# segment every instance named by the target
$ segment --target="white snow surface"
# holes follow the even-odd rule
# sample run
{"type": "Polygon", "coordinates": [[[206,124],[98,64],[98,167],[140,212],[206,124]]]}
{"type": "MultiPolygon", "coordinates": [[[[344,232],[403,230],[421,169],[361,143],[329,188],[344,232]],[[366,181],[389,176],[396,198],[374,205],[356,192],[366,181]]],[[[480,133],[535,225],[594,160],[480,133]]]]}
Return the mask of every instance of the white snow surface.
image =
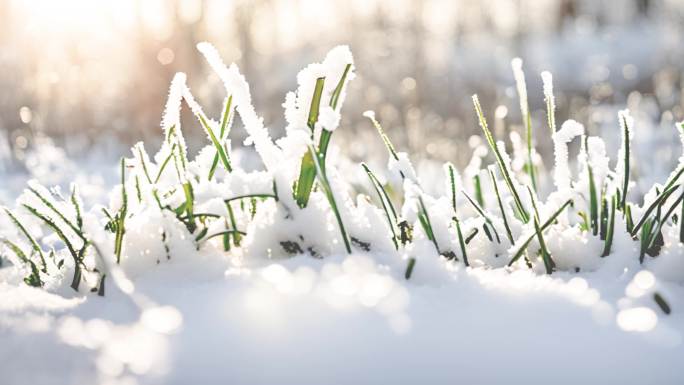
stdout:
{"type": "MultiPolygon", "coordinates": [[[[140,383],[145,384],[227,383],[300,384],[335,383],[552,383],[638,384],[643,383],[678,384],[684,376],[681,365],[683,318],[681,309],[666,317],[647,300],[654,285],[666,291],[675,310],[684,307],[682,287],[659,281],[632,284],[633,269],[623,273],[559,274],[549,277],[522,270],[511,273],[501,269],[467,269],[445,263],[443,279],[417,282],[405,281],[398,270],[378,263],[375,256],[358,254],[317,259],[303,256],[281,261],[267,261],[251,266],[236,266],[223,256],[213,255],[162,265],[136,278],[134,298],[112,289],[105,298],[50,292],[21,285],[0,284],[0,337],[3,341],[0,358],[4,384],[140,383]],[[625,293],[627,285],[639,285],[637,293],[625,293]],[[145,297],[143,309],[133,303],[135,297],[145,297]]],[[[10,272],[1,270],[4,280],[10,272]]],[[[419,262],[416,273],[424,269],[419,262]]]]}

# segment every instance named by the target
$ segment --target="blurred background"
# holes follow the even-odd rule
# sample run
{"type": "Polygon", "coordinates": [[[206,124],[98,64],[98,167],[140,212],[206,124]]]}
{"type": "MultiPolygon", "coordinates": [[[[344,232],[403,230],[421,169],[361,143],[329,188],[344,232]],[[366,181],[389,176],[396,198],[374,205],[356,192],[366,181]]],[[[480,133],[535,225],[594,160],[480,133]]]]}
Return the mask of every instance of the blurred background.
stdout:
{"type": "MultiPolygon", "coordinates": [[[[585,124],[591,133],[605,135],[611,152],[620,145],[616,110],[629,107],[637,119],[637,156],[647,156],[637,172],[674,163],[680,152],[674,122],[684,119],[684,59],[684,0],[399,0],[232,0],[0,0],[0,167],[5,170],[32,168],[49,156],[48,149],[31,158],[30,154],[42,143],[50,142],[70,157],[119,156],[133,143],[143,139],[152,153],[161,139],[159,125],[169,83],[175,71],[187,71],[190,85],[207,112],[217,117],[225,91],[194,48],[198,41],[214,42],[226,62],[236,61],[250,83],[256,111],[263,116],[274,137],[282,136],[284,124],[282,103],[286,92],[296,87],[296,73],[308,63],[321,60],[333,45],[350,44],[356,60],[357,77],[351,84],[342,114],[342,124],[334,139],[353,160],[384,155],[374,129],[361,113],[372,108],[398,147],[420,159],[449,160],[463,166],[471,156],[468,137],[479,132],[469,95],[479,93],[486,115],[502,139],[508,130],[520,130],[520,115],[510,62],[516,56],[523,58],[535,128],[547,133],[540,72],[547,69],[554,74],[558,124],[571,117],[585,124]]],[[[205,143],[205,135],[188,112],[185,133],[194,149],[205,143]]],[[[543,154],[551,146],[546,134],[537,139],[543,154]]],[[[232,134],[236,144],[243,132],[237,124],[232,134]]]]}

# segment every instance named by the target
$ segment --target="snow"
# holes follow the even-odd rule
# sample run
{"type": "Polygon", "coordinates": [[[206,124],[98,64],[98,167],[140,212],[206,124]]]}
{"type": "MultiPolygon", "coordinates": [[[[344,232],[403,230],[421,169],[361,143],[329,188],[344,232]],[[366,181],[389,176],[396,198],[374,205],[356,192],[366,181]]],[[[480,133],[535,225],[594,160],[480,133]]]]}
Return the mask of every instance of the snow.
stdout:
{"type": "Polygon", "coordinates": [[[529,109],[526,83],[524,73],[522,68],[523,62],[521,58],[514,58],[511,62],[511,67],[513,71],[516,87],[518,93],[521,112],[523,120],[527,117],[529,113],[529,109]]]}
{"type": "Polygon", "coordinates": [[[555,383],[642,383],[644,378],[659,383],[678,383],[684,374],[677,363],[683,348],[673,345],[670,339],[681,340],[682,317],[661,316],[655,308],[642,306],[622,310],[617,303],[624,295],[618,280],[588,275],[539,276],[522,270],[511,274],[501,270],[455,268],[447,281],[417,285],[407,282],[393,271],[379,268],[371,256],[351,255],[318,260],[302,257],[250,267],[226,267],[226,275],[212,275],[207,268],[189,268],[196,278],[179,280],[189,266],[171,265],[138,278],[135,287],[160,305],[140,312],[122,295],[68,299],[35,288],[0,286],[4,298],[22,298],[22,309],[4,302],[1,308],[3,351],[12,353],[1,357],[5,384],[33,382],[49,384],[71,383],[77,379],[94,383],[156,383],[175,384],[198,382],[310,384],[333,380],[337,383],[415,383],[492,382],[537,383],[553,378],[555,383]],[[49,360],[39,358],[46,350],[54,353],[49,360]],[[534,357],[534,370],[530,370],[530,357],[534,357]],[[159,285],[172,279],[176,284],[159,285]]]}
{"type": "Polygon", "coordinates": [[[555,163],[554,176],[554,182],[559,191],[569,191],[571,183],[571,174],[569,166],[569,159],[567,146],[576,136],[580,136],[584,134],[584,127],[579,123],[573,120],[567,120],[561,125],[561,129],[553,134],[555,163]]]}
{"type": "MultiPolygon", "coordinates": [[[[297,76],[298,87],[296,91],[287,93],[284,105],[288,132],[292,130],[303,130],[308,132],[307,121],[317,79],[323,78],[324,82],[321,100],[321,106],[325,106],[330,101],[334,91],[342,77],[346,66],[354,63],[352,54],[348,46],[338,46],[329,51],[329,52],[321,63],[315,63],[311,64],[299,72],[297,76]]],[[[335,112],[339,112],[346,95],[346,84],[354,78],[353,68],[346,76],[335,112]]],[[[333,132],[337,125],[328,127],[324,124],[322,125],[333,132]]],[[[332,119],[328,118],[328,123],[332,119]]]]}
{"type": "MultiPolygon", "coordinates": [[[[586,133],[580,123],[568,119],[554,135],[556,192],[531,191],[522,170],[527,154],[519,135],[512,133],[513,157],[507,154],[505,141],[495,141],[504,168],[527,210],[548,226],[542,236],[556,268],[548,275],[539,250],[543,248],[532,221],[525,223],[513,212],[513,193],[499,177],[482,139],[471,138],[472,159],[462,174],[454,168],[455,196],[450,181],[451,165],[435,165],[436,172],[417,173],[406,152],[394,150],[371,110],[363,114],[372,120],[388,146],[387,167],[377,173],[400,218],[394,219],[377,204],[377,194],[349,176],[345,164],[351,163],[340,149],[316,167],[319,180],[330,184],[332,192],[327,196],[322,182],[315,186],[305,207],[298,205],[292,192],[305,152],[315,150],[315,136],[339,126],[345,83],[337,107],[328,103],[343,72],[354,61],[347,47],[336,47],[321,61],[299,72],[297,90],[285,97],[286,135],[275,143],[252,105],[248,84],[235,65],[226,66],[213,46],[204,42],[197,46],[221,81],[255,147],[265,168],[248,172],[239,162],[243,149],[229,149],[236,169],[218,171],[212,180],[206,177],[216,149],[208,143],[198,154],[188,154],[180,128],[180,104],[184,98],[196,116],[206,117],[179,72],[173,78],[162,125],[166,139],[153,159],[139,142],[121,162],[124,175],[74,205],[66,192],[34,182],[9,206],[48,256],[46,271],[37,272],[45,287],[31,287],[23,280],[33,271],[17,257],[5,257],[0,272],[0,378],[3,384],[39,383],[43,384],[96,383],[104,384],[265,383],[518,383],[682,383],[684,374],[679,362],[684,350],[684,245],[679,238],[680,225],[670,218],[662,227],[663,243],[660,254],[639,262],[639,241],[628,234],[622,213],[615,214],[615,233],[609,255],[602,255],[606,242],[583,227],[588,205],[588,166],[592,168],[597,189],[611,197],[623,172],[611,170],[604,140],[590,136],[578,157],[577,177],[571,171],[567,144],[586,133]],[[319,117],[313,135],[307,121],[315,81],[326,77],[319,117]],[[65,230],[57,235],[21,206],[28,203],[65,230]],[[474,206],[462,194],[474,195],[474,177],[481,179],[482,202],[474,206]],[[455,213],[467,244],[468,267],[457,236],[455,213]],[[79,265],[84,271],[78,292],[68,286],[79,265]],[[77,265],[65,244],[84,249],[82,261],[77,265]],[[120,256],[113,251],[119,229],[124,229],[120,256]],[[401,226],[404,240],[393,239],[392,230],[401,226]],[[347,252],[342,227],[353,247],[347,252]],[[563,206],[563,210],[554,222],[548,219],[563,206]]],[[[4,215],[0,216],[0,236],[30,251],[29,239],[4,215]]],[[[528,104],[520,59],[512,61],[523,109],[528,104]]],[[[633,213],[637,219],[657,196],[653,187],[633,213]]],[[[552,96],[550,79],[545,79],[545,95],[552,96]]],[[[37,253],[27,253],[29,261],[40,262],[37,253]]],[[[12,254],[5,243],[0,249],[3,256],[12,254]]]]}

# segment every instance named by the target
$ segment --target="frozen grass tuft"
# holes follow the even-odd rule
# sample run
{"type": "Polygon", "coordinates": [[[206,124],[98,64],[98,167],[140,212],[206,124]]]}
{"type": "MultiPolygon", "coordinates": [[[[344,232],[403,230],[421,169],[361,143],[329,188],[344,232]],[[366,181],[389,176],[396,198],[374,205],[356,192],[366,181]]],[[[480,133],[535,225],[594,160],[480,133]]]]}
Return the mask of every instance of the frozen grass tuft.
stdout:
{"type": "MultiPolygon", "coordinates": [[[[387,150],[387,167],[373,170],[364,163],[360,164],[369,182],[362,186],[341,172],[338,158],[328,157],[333,135],[343,119],[342,107],[349,81],[355,77],[353,57],[346,46],[334,48],[322,62],[310,65],[299,73],[297,90],[285,96],[286,136],[274,142],[251,103],[250,88],[235,63],[227,66],[209,42],[196,46],[219,77],[226,92],[220,116],[215,119],[207,115],[186,85],[187,76],[180,72],[173,77],[162,122],[163,144],[155,156],[149,156],[141,142],[119,164],[121,180],[104,207],[83,207],[75,185],[68,198],[32,182],[14,207],[2,209],[13,229],[2,229],[1,244],[28,285],[54,288],[70,277],[73,290],[93,290],[104,296],[104,282],[109,267],[131,274],[177,258],[193,259],[206,254],[229,255],[241,258],[282,258],[302,254],[321,259],[335,254],[368,253],[389,258],[389,264],[399,266],[405,279],[418,279],[439,260],[455,266],[524,269],[549,274],[562,270],[598,269],[604,262],[631,248],[641,251],[631,259],[648,267],[662,254],[677,253],[684,243],[684,194],[678,194],[684,169],[684,158],[663,184],[654,186],[642,202],[630,201],[634,122],[626,110],[617,114],[622,137],[614,171],[609,168],[603,139],[587,135],[581,123],[569,119],[556,127],[552,74],[541,73],[549,130],[537,130],[537,135],[550,135],[554,145],[554,170],[551,178],[538,178],[534,140],[527,88],[520,58],[512,61],[524,130],[523,141],[518,134],[511,135],[515,151],[509,156],[504,142],[493,137],[477,95],[472,98],[476,116],[488,146],[478,146],[463,179],[453,163],[444,164],[445,190],[443,197],[426,192],[407,155],[397,150],[373,111],[365,112],[387,150]],[[233,122],[238,115],[248,136],[245,146],[253,145],[263,164],[263,170],[247,171],[231,160],[231,136],[233,122]],[[197,120],[196,127],[185,128],[205,131],[207,146],[195,157],[188,153],[181,128],[180,107],[184,100],[197,120]],[[579,139],[578,172],[573,172],[569,144],[579,139]],[[519,172],[511,164],[526,164],[519,172]]],[[[659,293],[658,305],[665,311],[668,301],[659,293]]],[[[684,123],[676,128],[684,133],[684,123]]]]}

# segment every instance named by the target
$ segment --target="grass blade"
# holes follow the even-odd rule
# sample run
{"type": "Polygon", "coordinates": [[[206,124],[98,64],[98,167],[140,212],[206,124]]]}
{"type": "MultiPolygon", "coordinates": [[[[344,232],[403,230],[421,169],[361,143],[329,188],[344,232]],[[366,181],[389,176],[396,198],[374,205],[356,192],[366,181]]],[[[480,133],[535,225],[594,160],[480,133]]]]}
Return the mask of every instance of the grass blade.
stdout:
{"type": "Polygon", "coordinates": [[[29,242],[34,250],[39,256],[41,261],[42,267],[42,272],[47,272],[47,267],[45,257],[42,249],[36,240],[28,231],[24,225],[23,225],[9,208],[3,207],[3,209],[13,223],[20,231],[29,242]]]}
{"type": "Polygon", "coordinates": [[[418,217],[420,222],[429,240],[431,240],[435,247],[438,254],[441,254],[432,226],[426,207],[422,198],[419,194],[418,199],[419,206],[418,217]]]}
{"type": "Polygon", "coordinates": [[[364,169],[370,180],[376,192],[384,210],[388,224],[392,233],[392,240],[396,250],[398,250],[398,246],[396,230],[395,230],[397,218],[396,213],[388,196],[383,187],[365,163],[361,163],[361,165],[364,169]],[[389,211],[388,206],[390,207],[392,212],[392,217],[389,211]],[[388,199],[386,204],[385,199],[388,199]]]}
{"type": "Polygon", "coordinates": [[[203,114],[196,114],[197,117],[202,125],[209,136],[211,141],[215,148],[224,167],[228,172],[232,172],[232,167],[230,161],[226,152],[223,146],[219,140],[216,136],[213,130],[203,114]]]}
{"type": "Polygon", "coordinates": [[[405,273],[405,279],[408,280],[409,280],[412,274],[416,261],[417,260],[413,257],[412,257],[408,259],[407,267],[405,273]]]}
{"type": "Polygon", "coordinates": [[[325,171],[323,171],[316,155],[313,146],[309,146],[309,151],[312,155],[312,159],[317,159],[314,163],[315,165],[316,174],[332,209],[339,227],[342,238],[347,252],[351,255],[351,247],[349,238],[339,211],[336,202],[333,192],[326,175],[325,171]]]}
{"type": "MultiPolygon", "coordinates": [[[[229,127],[229,124],[232,120],[232,94],[226,100],[224,104],[224,108],[221,123],[219,137],[222,141],[224,139],[228,133],[226,132],[229,127]]],[[[216,170],[219,161],[220,153],[217,151],[213,159],[210,169],[208,177],[209,180],[212,180],[216,170]]]]}
{"type": "Polygon", "coordinates": [[[546,245],[543,235],[543,233],[540,229],[539,224],[540,217],[534,194],[531,188],[528,186],[527,188],[529,193],[533,208],[534,212],[534,221],[535,231],[537,235],[540,247],[542,258],[545,268],[547,274],[552,274],[555,264],[546,245]]]}
{"type": "Polygon", "coordinates": [[[462,192],[469,202],[475,209],[477,213],[478,213],[493,230],[496,237],[497,243],[501,243],[499,235],[491,219],[486,213],[483,208],[478,205],[463,189],[462,192]]]}
{"type": "MultiPolygon", "coordinates": [[[[316,175],[317,159],[315,163],[314,158],[317,152],[311,153],[307,151],[303,156],[301,161],[299,177],[295,187],[294,198],[301,209],[307,206],[316,175]]],[[[307,121],[307,125],[311,130],[311,137],[313,138],[315,125],[318,119],[321,99],[324,85],[325,78],[317,78],[307,121]]]]}
{"type": "Polygon", "coordinates": [[[501,214],[504,224],[507,236],[511,244],[515,243],[513,237],[510,227],[508,223],[507,216],[505,212],[504,206],[501,199],[500,192],[498,188],[498,184],[495,177],[493,169],[488,169],[494,188],[496,197],[497,197],[497,201],[501,214]]]}
{"type": "Polygon", "coordinates": [[[633,228],[631,234],[634,238],[655,208],[659,208],[666,200],[680,185],[678,184],[673,186],[667,187],[664,190],[648,207],[640,219],[633,228]]]}
{"type": "Polygon", "coordinates": [[[49,217],[41,213],[35,208],[27,204],[22,204],[22,206],[28,210],[34,216],[42,221],[60,238],[67,248],[73,259],[75,271],[71,286],[74,290],[78,291],[79,283],[80,285],[82,258],[85,247],[79,252],[77,252],[72,243],[59,226],[49,217]]]}
{"type": "Polygon", "coordinates": [[[399,158],[395,148],[389,138],[384,131],[382,127],[376,119],[374,111],[366,111],[363,115],[368,118],[369,118],[379,134],[390,154],[395,160],[399,161],[399,158]]]}
{"type": "Polygon", "coordinates": [[[602,253],[602,257],[606,257],[610,254],[614,235],[615,219],[615,212],[617,208],[617,202],[618,198],[617,195],[614,195],[611,200],[610,217],[606,236],[604,244],[604,249],[602,253]]]}
{"type": "Polygon", "coordinates": [[[466,244],[464,240],[460,223],[460,221],[457,216],[455,216],[451,219],[455,222],[457,233],[459,244],[463,258],[464,263],[467,268],[469,265],[466,249],[466,244]]]}
{"type": "Polygon", "coordinates": [[[512,195],[513,196],[516,208],[520,217],[524,223],[529,222],[530,217],[523,205],[519,195],[515,187],[507,166],[502,156],[484,117],[477,94],[472,97],[476,112],[481,127],[484,133],[486,139],[496,158],[497,164],[504,178],[504,180],[512,195]]]}
{"type": "Polygon", "coordinates": [[[31,272],[29,276],[24,278],[24,281],[27,285],[35,287],[43,287],[43,281],[41,280],[39,272],[34,262],[30,260],[19,246],[12,242],[6,239],[2,239],[2,242],[25,264],[29,265],[31,272]]]}
{"type": "Polygon", "coordinates": [[[599,230],[598,211],[598,196],[593,172],[593,168],[590,161],[588,150],[588,138],[585,134],[583,137],[583,149],[586,159],[587,170],[588,174],[589,192],[589,203],[590,221],[590,225],[592,232],[594,236],[598,235],[599,230]]]}
{"type": "MultiPolygon", "coordinates": [[[[555,211],[549,219],[540,226],[538,232],[542,232],[546,230],[566,208],[572,203],[572,199],[568,199],[556,212],[555,211]]],[[[526,248],[532,240],[537,234],[537,231],[536,231],[526,239],[519,248],[513,256],[511,260],[508,264],[509,267],[520,258],[524,253],[526,248]]]]}
{"type": "Polygon", "coordinates": [[[621,198],[619,209],[624,210],[629,185],[630,163],[630,130],[627,111],[620,111],[619,116],[622,128],[622,145],[623,161],[623,182],[621,198]]]}

